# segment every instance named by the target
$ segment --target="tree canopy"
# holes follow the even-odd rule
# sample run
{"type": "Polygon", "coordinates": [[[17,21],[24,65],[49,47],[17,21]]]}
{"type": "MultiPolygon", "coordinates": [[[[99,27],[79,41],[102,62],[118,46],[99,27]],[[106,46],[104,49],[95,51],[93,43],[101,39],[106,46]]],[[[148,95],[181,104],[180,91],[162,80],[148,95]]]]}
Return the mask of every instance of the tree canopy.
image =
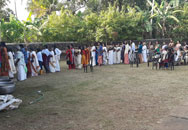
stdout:
{"type": "Polygon", "coordinates": [[[69,1],[53,0],[28,0],[28,6],[27,8],[30,13],[27,19],[22,22],[17,19],[14,15],[10,16],[8,21],[2,16],[1,11],[8,1],[6,0],[0,0],[1,5],[0,8],[0,16],[3,19],[0,26],[2,39],[8,42],[52,42],[56,41],[60,42],[65,41],[90,42],[94,42],[98,41],[103,42],[108,42],[130,40],[139,40],[153,38],[171,38],[175,40],[187,40],[188,28],[188,3],[184,0],[142,0],[144,1],[136,0],[73,0],[69,1]],[[33,19],[31,18],[32,14],[35,18],[33,19]]]}

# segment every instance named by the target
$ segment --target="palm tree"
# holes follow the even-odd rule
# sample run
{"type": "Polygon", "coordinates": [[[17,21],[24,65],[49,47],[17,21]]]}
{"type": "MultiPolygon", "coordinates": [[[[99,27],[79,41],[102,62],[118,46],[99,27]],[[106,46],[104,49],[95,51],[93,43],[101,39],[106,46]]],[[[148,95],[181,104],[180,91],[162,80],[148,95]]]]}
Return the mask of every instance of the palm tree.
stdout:
{"type": "Polygon", "coordinates": [[[149,0],[147,0],[148,3],[152,8],[154,12],[152,16],[151,14],[151,18],[150,16],[151,19],[156,18],[156,22],[157,24],[160,28],[162,32],[162,37],[165,37],[167,29],[166,24],[167,20],[169,19],[173,20],[178,23],[179,23],[179,20],[176,18],[175,14],[179,12],[182,12],[182,10],[178,10],[175,8],[178,4],[176,2],[174,6],[174,1],[179,1],[177,0],[173,0],[170,2],[169,3],[165,2],[165,0],[162,1],[160,5],[156,2],[155,1],[154,5],[152,4],[154,3],[149,0]]]}

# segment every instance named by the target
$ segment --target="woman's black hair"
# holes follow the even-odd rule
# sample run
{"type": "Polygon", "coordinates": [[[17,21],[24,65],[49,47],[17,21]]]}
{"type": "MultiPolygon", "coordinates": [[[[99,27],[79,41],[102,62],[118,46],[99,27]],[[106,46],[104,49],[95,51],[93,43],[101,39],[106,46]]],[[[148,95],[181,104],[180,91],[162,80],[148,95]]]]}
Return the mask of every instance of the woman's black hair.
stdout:
{"type": "Polygon", "coordinates": [[[4,42],[0,42],[0,46],[2,47],[6,47],[6,43],[4,42]]]}
{"type": "Polygon", "coordinates": [[[37,48],[37,52],[40,52],[42,50],[39,48],[37,48]]]}

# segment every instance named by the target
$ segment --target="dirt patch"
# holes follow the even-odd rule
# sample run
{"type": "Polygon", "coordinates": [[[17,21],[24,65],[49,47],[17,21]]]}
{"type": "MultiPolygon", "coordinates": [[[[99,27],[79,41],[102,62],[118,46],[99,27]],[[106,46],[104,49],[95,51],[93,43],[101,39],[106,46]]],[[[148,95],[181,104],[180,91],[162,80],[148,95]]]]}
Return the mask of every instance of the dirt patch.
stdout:
{"type": "Polygon", "coordinates": [[[186,93],[188,89],[187,87],[188,79],[187,73],[188,69],[187,66],[177,67],[176,66],[175,71],[159,70],[158,71],[149,69],[145,63],[138,68],[132,68],[128,65],[119,65],[96,67],[93,73],[83,73],[83,70],[67,70],[65,63],[62,63],[62,72],[53,74],[49,74],[38,77],[31,78],[26,81],[17,83],[17,89],[14,95],[19,98],[23,99],[23,103],[18,110],[3,112],[0,113],[0,129],[3,130],[61,130],[152,130],[160,119],[166,117],[173,108],[183,103],[186,98],[188,97],[186,93]],[[41,90],[44,94],[44,99],[37,103],[32,105],[27,104],[32,100],[37,97],[36,91],[41,90]]]}

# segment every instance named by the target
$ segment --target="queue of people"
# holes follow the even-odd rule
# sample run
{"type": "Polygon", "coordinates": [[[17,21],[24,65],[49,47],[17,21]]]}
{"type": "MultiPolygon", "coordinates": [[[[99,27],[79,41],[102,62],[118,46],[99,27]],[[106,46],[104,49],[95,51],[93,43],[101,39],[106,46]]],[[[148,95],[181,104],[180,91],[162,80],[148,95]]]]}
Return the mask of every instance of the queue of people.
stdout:
{"type": "MultiPolygon", "coordinates": [[[[125,42],[121,44],[106,45],[101,43],[93,44],[89,46],[85,45],[76,48],[75,49],[73,45],[67,46],[66,55],[67,64],[69,69],[80,69],[84,68],[84,72],[87,72],[88,66],[92,67],[97,66],[119,64],[131,64],[137,53],[139,63],[145,63],[152,60],[153,56],[157,55],[160,56],[160,63],[165,65],[166,69],[168,66],[168,62],[173,62],[178,65],[183,63],[188,64],[188,45],[185,43],[181,44],[178,40],[176,44],[171,40],[169,43],[162,42],[164,43],[162,45],[157,42],[153,43],[140,42],[137,46],[134,42],[125,42]]],[[[8,76],[13,79],[17,73],[17,79],[20,81],[26,80],[27,78],[40,75],[44,73],[51,73],[60,72],[60,58],[62,51],[55,46],[51,47],[46,45],[41,48],[39,48],[35,51],[32,47],[28,48],[21,44],[15,48],[7,47],[5,42],[0,42],[0,76],[8,76]]]]}
{"type": "Polygon", "coordinates": [[[60,65],[59,60],[60,62],[60,56],[62,52],[54,45],[54,46],[50,48],[46,45],[42,48],[38,48],[36,52],[32,47],[28,48],[21,44],[15,48],[7,47],[5,43],[6,42],[1,42],[0,45],[0,76],[8,76],[13,79],[15,77],[20,81],[26,80],[27,78],[36,76],[41,75],[45,72],[48,73],[60,72],[60,65]],[[18,74],[17,75],[17,76],[14,75],[18,74]]]}
{"type": "Polygon", "coordinates": [[[179,41],[177,41],[176,45],[172,40],[169,42],[163,42],[163,44],[162,45],[158,43],[158,41],[154,43],[150,42],[146,43],[147,42],[140,42],[136,45],[133,41],[128,42],[124,42],[121,44],[107,45],[100,43],[90,44],[92,45],[88,46],[85,45],[81,47],[81,46],[77,49],[75,49],[73,45],[67,47],[66,56],[68,66],[69,64],[69,69],[81,69],[83,66],[85,73],[87,69],[87,66],[92,65],[93,67],[96,66],[108,65],[124,63],[122,64],[129,64],[133,60],[136,55],[134,54],[137,53],[138,57],[139,63],[147,63],[149,59],[150,61],[152,60],[152,56],[157,55],[162,55],[161,62],[165,61],[166,63],[169,59],[171,57],[167,55],[172,54],[174,55],[173,60],[174,62],[178,62],[178,64],[182,64],[180,63],[184,61],[184,62],[188,63],[188,46],[186,43],[182,44],[181,45],[179,41]]]}

